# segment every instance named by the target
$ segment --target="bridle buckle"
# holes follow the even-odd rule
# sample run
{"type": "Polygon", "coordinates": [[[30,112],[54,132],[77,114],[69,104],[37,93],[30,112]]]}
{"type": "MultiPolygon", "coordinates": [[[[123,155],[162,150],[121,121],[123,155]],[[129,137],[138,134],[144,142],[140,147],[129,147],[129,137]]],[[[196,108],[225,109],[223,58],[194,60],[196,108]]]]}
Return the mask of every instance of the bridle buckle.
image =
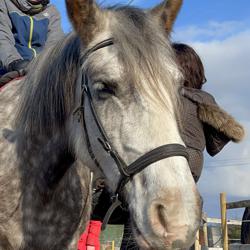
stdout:
{"type": "Polygon", "coordinates": [[[110,153],[112,150],[112,148],[108,141],[103,140],[102,138],[98,137],[98,140],[101,144],[106,152],[110,153]]]}

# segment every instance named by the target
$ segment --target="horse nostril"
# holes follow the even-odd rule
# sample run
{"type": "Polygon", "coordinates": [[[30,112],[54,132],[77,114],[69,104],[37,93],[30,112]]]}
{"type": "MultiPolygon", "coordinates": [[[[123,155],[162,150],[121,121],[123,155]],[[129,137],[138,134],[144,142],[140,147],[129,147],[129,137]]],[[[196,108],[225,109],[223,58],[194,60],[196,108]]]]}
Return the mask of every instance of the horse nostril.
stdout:
{"type": "Polygon", "coordinates": [[[151,205],[150,212],[149,216],[152,228],[155,234],[167,237],[167,213],[166,209],[162,204],[158,203],[155,203],[151,205]]]}
{"type": "Polygon", "coordinates": [[[165,209],[163,205],[160,204],[156,206],[156,210],[158,214],[158,219],[160,224],[166,229],[167,227],[166,218],[166,214],[164,214],[164,211],[165,209]]]}
{"type": "Polygon", "coordinates": [[[149,221],[154,237],[156,237],[163,243],[166,248],[172,248],[174,243],[178,248],[182,248],[184,246],[186,241],[192,241],[192,235],[191,235],[193,231],[191,226],[189,225],[190,221],[185,221],[185,215],[183,218],[182,214],[176,205],[174,204],[166,206],[163,200],[158,200],[151,203],[149,210],[149,221]]]}

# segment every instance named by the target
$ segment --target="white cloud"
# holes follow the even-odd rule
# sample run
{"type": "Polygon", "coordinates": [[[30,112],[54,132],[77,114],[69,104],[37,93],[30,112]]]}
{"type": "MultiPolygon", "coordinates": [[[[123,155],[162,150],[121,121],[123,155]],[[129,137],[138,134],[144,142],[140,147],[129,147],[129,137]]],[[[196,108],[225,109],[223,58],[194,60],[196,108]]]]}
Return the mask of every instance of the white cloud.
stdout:
{"type": "MultiPolygon", "coordinates": [[[[201,193],[206,196],[207,195],[211,196],[212,195],[217,196],[221,192],[226,192],[230,196],[246,199],[250,198],[250,157],[250,139],[249,134],[244,141],[240,144],[233,144],[229,145],[223,150],[221,154],[214,159],[206,157],[205,165],[199,185],[201,193]]],[[[250,132],[250,121],[244,122],[245,128],[250,132]]]]}
{"type": "Polygon", "coordinates": [[[244,141],[239,144],[229,143],[216,158],[206,157],[206,161],[199,185],[200,190],[205,199],[205,207],[213,214],[215,207],[209,207],[212,200],[218,202],[218,196],[220,192],[226,192],[228,196],[234,197],[237,199],[250,199],[250,103],[250,30],[246,23],[232,21],[221,23],[211,22],[205,27],[198,27],[194,26],[185,28],[179,28],[174,36],[175,40],[190,44],[199,54],[204,64],[208,82],[205,86],[206,90],[214,95],[218,103],[226,110],[234,116],[237,120],[241,122],[246,129],[247,135],[244,141]],[[208,201],[205,197],[209,197],[208,201]]]}
{"type": "Polygon", "coordinates": [[[215,39],[222,39],[226,37],[234,35],[240,31],[247,29],[249,26],[248,22],[232,21],[219,22],[215,21],[210,21],[205,25],[201,26],[197,26],[193,25],[192,26],[182,27],[178,28],[174,35],[175,40],[180,41],[201,41],[215,39]]]}
{"type": "Polygon", "coordinates": [[[250,112],[249,108],[250,104],[249,98],[250,90],[250,72],[249,68],[250,58],[250,29],[235,35],[221,41],[195,42],[191,43],[201,57],[205,67],[208,82],[205,86],[210,92],[214,93],[220,103],[234,114],[238,116],[241,119],[247,120],[250,116],[250,112]]]}
{"type": "Polygon", "coordinates": [[[224,168],[221,167],[217,169],[215,168],[209,170],[205,170],[203,174],[203,179],[200,185],[200,190],[203,195],[214,195],[218,196],[219,192],[226,192],[230,196],[238,197],[244,199],[250,197],[249,183],[250,169],[249,167],[238,167],[228,166],[224,168]]]}

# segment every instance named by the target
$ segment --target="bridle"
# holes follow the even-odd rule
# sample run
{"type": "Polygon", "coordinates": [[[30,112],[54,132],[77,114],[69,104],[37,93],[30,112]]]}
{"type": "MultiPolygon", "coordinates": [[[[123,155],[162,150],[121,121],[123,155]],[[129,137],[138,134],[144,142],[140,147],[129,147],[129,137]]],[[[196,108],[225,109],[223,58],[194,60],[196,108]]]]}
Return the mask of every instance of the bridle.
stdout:
{"type": "MultiPolygon", "coordinates": [[[[185,157],[188,161],[189,157],[188,152],[184,146],[180,144],[169,144],[158,147],[154,149],[140,157],[129,165],[127,165],[117,151],[113,147],[104,129],[94,106],[91,93],[89,87],[89,80],[87,75],[85,72],[81,71],[78,81],[81,81],[81,99],[79,107],[75,109],[74,114],[78,114],[78,120],[82,125],[84,130],[87,146],[88,152],[91,158],[94,162],[97,167],[103,172],[100,164],[95,155],[91,141],[92,139],[89,135],[86,119],[86,111],[88,108],[99,131],[99,136],[96,138],[104,150],[114,161],[119,171],[120,175],[120,179],[118,183],[117,187],[112,200],[112,204],[107,213],[103,221],[102,229],[104,229],[110,217],[115,209],[123,203],[120,200],[121,194],[125,185],[131,180],[133,176],[140,172],[153,163],[160,161],[160,160],[175,156],[180,156],[185,157]]],[[[81,66],[83,63],[90,54],[100,49],[113,45],[114,43],[112,39],[108,39],[99,43],[87,51],[83,56],[81,66]]]]}

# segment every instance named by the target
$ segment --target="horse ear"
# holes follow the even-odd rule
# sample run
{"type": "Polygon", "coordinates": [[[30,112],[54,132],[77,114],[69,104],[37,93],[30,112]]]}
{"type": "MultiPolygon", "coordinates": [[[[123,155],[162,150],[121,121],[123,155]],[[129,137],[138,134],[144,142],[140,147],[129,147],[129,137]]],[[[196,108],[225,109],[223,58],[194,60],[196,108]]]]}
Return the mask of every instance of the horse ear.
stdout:
{"type": "Polygon", "coordinates": [[[166,30],[169,34],[171,31],[177,16],[181,8],[183,1],[184,0],[165,0],[160,4],[152,9],[151,12],[154,16],[158,16],[163,22],[166,30]]]}
{"type": "Polygon", "coordinates": [[[87,45],[93,38],[98,29],[98,21],[100,18],[101,12],[94,0],[64,0],[66,1],[66,5],[69,18],[75,30],[78,34],[84,43],[85,44],[87,45]]]}

